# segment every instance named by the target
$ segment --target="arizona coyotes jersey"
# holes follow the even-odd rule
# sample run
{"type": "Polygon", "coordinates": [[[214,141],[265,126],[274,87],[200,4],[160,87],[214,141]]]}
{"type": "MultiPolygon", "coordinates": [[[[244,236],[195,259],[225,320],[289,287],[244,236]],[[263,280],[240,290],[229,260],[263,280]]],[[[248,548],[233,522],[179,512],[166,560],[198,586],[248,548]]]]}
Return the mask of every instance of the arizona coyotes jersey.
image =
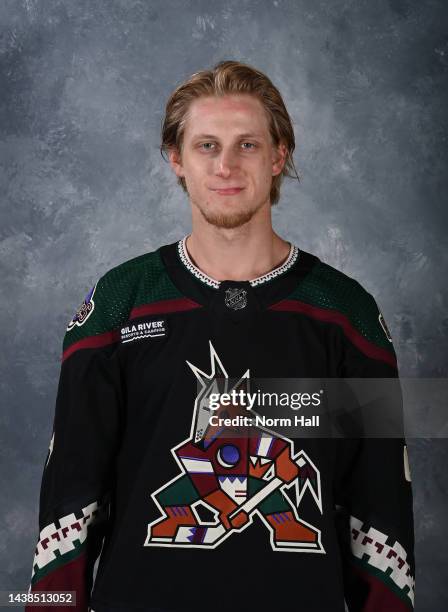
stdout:
{"type": "Polygon", "coordinates": [[[376,612],[413,610],[414,598],[414,547],[411,481],[405,438],[367,438],[291,437],[261,426],[247,435],[232,436],[229,424],[237,415],[236,405],[211,407],[211,391],[244,391],[250,379],[398,378],[397,361],[391,338],[375,299],[355,280],[292,244],[287,260],[269,273],[249,281],[215,281],[196,267],[189,256],[183,239],[132,259],[108,271],[93,285],[68,326],[65,334],[53,429],[41,484],[38,537],[29,591],[76,591],[76,611],[109,612],[211,610],[287,610],[344,612],[344,599],[350,611],[376,612]]]}

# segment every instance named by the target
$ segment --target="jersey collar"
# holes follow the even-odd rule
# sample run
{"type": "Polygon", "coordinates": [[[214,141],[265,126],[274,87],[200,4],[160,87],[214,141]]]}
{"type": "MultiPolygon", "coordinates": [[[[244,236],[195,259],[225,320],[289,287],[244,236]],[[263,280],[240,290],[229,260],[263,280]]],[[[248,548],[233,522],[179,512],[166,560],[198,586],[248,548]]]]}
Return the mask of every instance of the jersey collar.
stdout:
{"type": "MultiPolygon", "coordinates": [[[[177,242],[177,250],[181,261],[187,270],[203,283],[215,289],[219,289],[223,281],[216,280],[206,274],[202,271],[192,262],[186,247],[186,241],[189,235],[187,235],[177,242]]],[[[290,243],[290,250],[287,258],[283,263],[272,270],[260,276],[248,281],[251,287],[255,287],[268,282],[280,275],[288,271],[294,264],[299,256],[299,251],[298,247],[290,243]]]]}
{"type": "Polygon", "coordinates": [[[316,256],[294,246],[290,250],[290,254],[284,263],[271,271],[250,281],[218,281],[206,275],[192,263],[190,258],[183,257],[182,242],[185,246],[186,236],[181,240],[159,247],[159,253],[167,274],[174,286],[185,296],[208,308],[214,302],[221,299],[222,295],[226,293],[228,287],[240,287],[246,289],[255,299],[263,309],[289,296],[319,260],[316,256]]]}

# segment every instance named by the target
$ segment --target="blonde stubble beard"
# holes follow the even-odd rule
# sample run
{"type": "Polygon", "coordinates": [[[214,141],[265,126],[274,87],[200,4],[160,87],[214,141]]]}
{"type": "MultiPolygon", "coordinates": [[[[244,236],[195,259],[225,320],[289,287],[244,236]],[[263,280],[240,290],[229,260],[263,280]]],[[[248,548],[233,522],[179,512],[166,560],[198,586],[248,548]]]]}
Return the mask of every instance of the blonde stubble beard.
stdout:
{"type": "Polygon", "coordinates": [[[258,211],[263,207],[264,203],[262,202],[253,208],[245,210],[228,213],[215,212],[210,210],[205,207],[200,205],[192,198],[190,198],[192,204],[198,210],[206,222],[218,228],[227,229],[232,229],[240,227],[249,222],[258,211]]]}

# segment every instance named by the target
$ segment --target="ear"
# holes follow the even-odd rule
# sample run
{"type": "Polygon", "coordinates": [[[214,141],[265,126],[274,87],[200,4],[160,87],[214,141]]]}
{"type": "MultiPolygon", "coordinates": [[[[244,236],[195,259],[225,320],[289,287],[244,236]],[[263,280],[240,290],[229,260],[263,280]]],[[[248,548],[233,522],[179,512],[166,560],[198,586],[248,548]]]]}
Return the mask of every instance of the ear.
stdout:
{"type": "Polygon", "coordinates": [[[181,155],[177,149],[178,148],[173,148],[168,151],[168,156],[170,164],[175,173],[179,177],[183,177],[185,176],[182,163],[181,155]]]}
{"type": "Polygon", "coordinates": [[[280,143],[278,146],[273,148],[272,164],[272,175],[275,176],[281,173],[286,162],[288,151],[286,146],[284,143],[280,143]]]}

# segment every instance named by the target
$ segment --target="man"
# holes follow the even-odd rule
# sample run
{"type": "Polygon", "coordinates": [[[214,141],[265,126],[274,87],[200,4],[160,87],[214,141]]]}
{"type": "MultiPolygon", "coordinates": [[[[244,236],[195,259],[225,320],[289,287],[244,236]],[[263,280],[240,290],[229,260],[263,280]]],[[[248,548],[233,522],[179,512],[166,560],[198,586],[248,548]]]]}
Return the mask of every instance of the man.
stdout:
{"type": "Polygon", "coordinates": [[[228,61],[192,76],[169,97],[162,132],[162,147],[191,203],[192,230],[189,236],[121,264],[101,276],[69,323],[65,338],[52,438],[42,480],[39,527],[31,589],[76,591],[76,610],[114,611],[153,610],[265,610],[294,608],[308,611],[344,611],[344,598],[350,611],[413,610],[414,596],[412,494],[405,438],[363,439],[294,438],[264,426],[235,425],[247,412],[242,400],[252,378],[398,378],[396,356],[384,319],[373,297],[357,282],[277,235],[271,225],[271,207],[279,200],[281,179],[293,165],[294,131],[279,92],[263,73],[238,62],[228,61]],[[93,591],[93,565],[101,553],[93,591]]]}

